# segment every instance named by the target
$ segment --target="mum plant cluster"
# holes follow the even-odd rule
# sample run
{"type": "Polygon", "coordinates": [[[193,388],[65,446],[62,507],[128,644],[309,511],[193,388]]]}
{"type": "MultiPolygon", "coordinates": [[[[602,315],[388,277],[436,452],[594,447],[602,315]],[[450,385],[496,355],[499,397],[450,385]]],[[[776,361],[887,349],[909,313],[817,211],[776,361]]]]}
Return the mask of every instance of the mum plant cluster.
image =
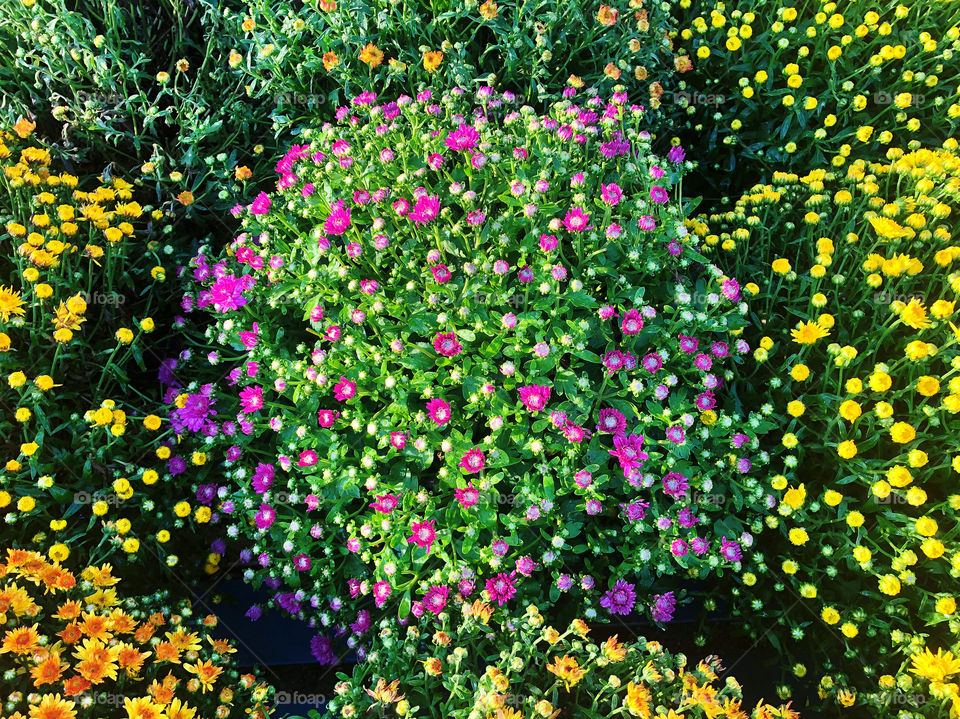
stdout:
{"type": "Polygon", "coordinates": [[[271,686],[237,668],[221,622],[159,589],[240,576],[257,590],[249,621],[274,611],[302,623],[298,639],[331,674],[319,717],[651,717],[944,716],[960,712],[956,526],[960,384],[957,247],[960,10],[948,0],[896,4],[740,2],[481,3],[219,2],[119,4],[102,0],[0,0],[4,41],[0,283],[0,506],[4,513],[0,629],[3,717],[61,719],[101,715],[146,719],[284,715],[271,686]],[[741,687],[728,670],[742,661],[730,642],[771,655],[783,679],[774,687],[741,687]],[[667,646],[683,633],[705,657],[696,663],[667,646]]]}

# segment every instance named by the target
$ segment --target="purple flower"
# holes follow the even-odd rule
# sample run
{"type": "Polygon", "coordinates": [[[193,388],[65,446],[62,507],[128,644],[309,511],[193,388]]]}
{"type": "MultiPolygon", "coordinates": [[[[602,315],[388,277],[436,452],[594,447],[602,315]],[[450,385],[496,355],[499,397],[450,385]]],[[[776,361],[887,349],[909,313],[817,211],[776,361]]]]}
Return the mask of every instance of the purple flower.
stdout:
{"type": "Polygon", "coordinates": [[[332,666],[338,664],[338,659],[333,651],[331,640],[327,637],[322,635],[317,635],[310,641],[310,649],[312,654],[318,663],[325,666],[332,666]]]}
{"type": "Polygon", "coordinates": [[[743,555],[742,550],[738,542],[729,540],[725,537],[722,537],[721,542],[721,553],[726,560],[733,562],[739,562],[742,558],[743,555]]]}
{"type": "Polygon", "coordinates": [[[608,408],[600,410],[599,419],[597,427],[597,432],[609,433],[619,436],[625,434],[626,423],[626,419],[624,415],[616,409],[608,408]]]}
{"type": "Polygon", "coordinates": [[[622,579],[616,582],[614,586],[604,594],[600,601],[600,605],[608,610],[611,614],[620,615],[629,615],[632,611],[636,601],[635,585],[629,583],[622,579]]]}
{"type": "Polygon", "coordinates": [[[653,619],[658,622],[667,622],[672,620],[676,605],[676,602],[673,591],[664,594],[655,596],[651,609],[653,619]]]}

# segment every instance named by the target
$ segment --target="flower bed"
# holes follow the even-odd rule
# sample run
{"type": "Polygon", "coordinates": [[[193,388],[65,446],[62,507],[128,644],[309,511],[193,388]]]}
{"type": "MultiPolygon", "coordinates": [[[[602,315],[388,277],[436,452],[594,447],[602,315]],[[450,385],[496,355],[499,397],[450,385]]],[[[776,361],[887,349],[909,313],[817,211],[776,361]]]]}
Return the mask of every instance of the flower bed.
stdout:
{"type": "Polygon", "coordinates": [[[276,605],[360,646],[377,615],[428,617],[480,594],[498,605],[535,601],[581,609],[586,617],[642,615],[668,622],[684,580],[747,565],[762,506],[773,500],[752,476],[768,458],[756,450],[756,436],[770,427],[758,413],[744,414],[724,391],[731,371],[750,348],[739,336],[746,307],[739,284],[708,265],[690,243],[676,197],[683,168],[683,150],[653,155],[636,107],[571,89],[542,116],[491,90],[385,102],[366,92],[338,112],[339,121],[310,134],[279,163],[279,192],[235,209],[245,229],[222,257],[200,254],[189,269],[198,287],[184,297],[183,308],[208,318],[209,350],[198,343],[178,375],[196,382],[170,393],[172,427],[185,436],[169,466],[171,478],[184,474],[224,528],[224,541],[240,539],[247,580],[274,588],[276,605]],[[199,450],[207,461],[199,470],[184,459],[199,450]]]}

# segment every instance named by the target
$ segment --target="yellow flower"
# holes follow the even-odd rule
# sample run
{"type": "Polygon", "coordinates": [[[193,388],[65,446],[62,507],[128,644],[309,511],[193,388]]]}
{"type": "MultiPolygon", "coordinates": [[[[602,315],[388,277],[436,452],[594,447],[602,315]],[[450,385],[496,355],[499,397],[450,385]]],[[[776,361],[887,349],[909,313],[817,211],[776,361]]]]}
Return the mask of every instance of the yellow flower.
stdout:
{"type": "Polygon", "coordinates": [[[827,490],[824,495],[824,502],[830,506],[837,506],[841,502],[843,498],[842,494],[834,490],[827,490]]]}
{"type": "Polygon", "coordinates": [[[835,608],[829,606],[822,609],[821,616],[824,622],[830,625],[836,624],[841,617],[835,608]]]}
{"type": "Polygon", "coordinates": [[[0,319],[4,322],[8,322],[11,314],[21,316],[25,314],[23,303],[20,292],[15,292],[12,287],[5,287],[0,284],[0,319]]]}
{"type": "Polygon", "coordinates": [[[863,525],[865,520],[863,515],[858,511],[851,511],[846,518],[846,522],[849,526],[853,528],[857,528],[863,525]]]}
{"type": "Polygon", "coordinates": [[[796,364],[791,370],[791,376],[796,381],[805,381],[809,376],[810,372],[808,367],[804,364],[796,364]]]}
{"type": "Polygon", "coordinates": [[[932,682],[942,682],[947,677],[960,671],[960,659],[955,658],[952,652],[944,652],[940,648],[935,655],[926,647],[923,651],[911,655],[911,672],[932,682]]]}
{"type": "Polygon", "coordinates": [[[783,502],[795,510],[799,509],[804,503],[806,496],[806,492],[804,484],[801,484],[796,488],[791,487],[784,495],[783,502]]]}
{"type": "Polygon", "coordinates": [[[379,66],[383,60],[384,54],[377,46],[372,43],[367,43],[362,50],[359,56],[360,60],[365,63],[371,68],[379,66]]]}
{"type": "Polygon", "coordinates": [[[909,235],[911,231],[904,228],[894,221],[888,218],[882,217],[870,217],[869,222],[880,237],[887,239],[897,239],[909,235]]]}
{"type": "Polygon", "coordinates": [[[424,54],[423,59],[423,66],[427,72],[434,72],[440,65],[444,56],[442,52],[438,51],[429,51],[424,54]]]}
{"type": "Polygon", "coordinates": [[[815,322],[800,322],[795,329],[791,330],[791,336],[794,342],[801,344],[813,344],[820,339],[829,336],[829,331],[819,319],[815,322]]]}
{"type": "Polygon", "coordinates": [[[917,390],[922,396],[929,397],[935,395],[940,389],[940,384],[937,378],[929,376],[921,376],[917,382],[917,390]]]}
{"type": "Polygon", "coordinates": [[[872,390],[876,392],[882,392],[890,389],[892,382],[890,375],[882,371],[875,371],[869,378],[869,385],[872,390]]]}
{"type": "Polygon", "coordinates": [[[938,527],[937,522],[928,516],[917,518],[915,525],[916,531],[922,536],[927,537],[931,537],[936,534],[938,527]]]}
{"type": "Polygon", "coordinates": [[[800,400],[794,400],[789,402],[787,406],[787,411],[791,416],[795,417],[799,417],[803,415],[805,411],[805,405],[800,400]]]}
{"type": "Polygon", "coordinates": [[[896,596],[901,591],[901,585],[899,580],[893,574],[886,574],[879,579],[878,585],[881,592],[890,596],[896,596]]]}
{"type": "Polygon", "coordinates": [[[845,459],[850,459],[857,455],[857,448],[855,444],[852,440],[847,440],[838,444],[838,452],[839,456],[845,459]]]}
{"type": "Polygon", "coordinates": [[[809,537],[808,533],[803,528],[792,528],[788,534],[789,541],[796,546],[802,545],[808,541],[809,537]]]}
{"type": "Polygon", "coordinates": [[[785,275],[789,273],[792,269],[789,260],[782,258],[774,260],[771,266],[774,272],[778,274],[785,275]]]}
{"type": "Polygon", "coordinates": [[[840,405],[839,412],[840,416],[851,423],[861,416],[862,412],[860,404],[853,400],[846,400],[840,405]]]}
{"type": "Polygon", "coordinates": [[[890,429],[891,438],[896,442],[902,444],[912,441],[916,436],[916,432],[913,426],[904,422],[896,422],[890,429]]]}
{"type": "Polygon", "coordinates": [[[952,597],[944,597],[937,600],[935,607],[936,611],[941,614],[948,616],[953,614],[956,610],[956,600],[952,597]]]}
{"type": "Polygon", "coordinates": [[[858,635],[858,631],[857,626],[850,622],[845,622],[841,627],[841,631],[845,636],[849,638],[853,638],[858,635]]]}
{"type": "Polygon", "coordinates": [[[908,304],[904,307],[900,313],[900,319],[906,325],[914,329],[925,329],[931,325],[931,323],[927,316],[926,309],[921,301],[916,298],[912,298],[908,304]]]}
{"type": "Polygon", "coordinates": [[[117,341],[121,344],[130,344],[133,340],[134,336],[132,331],[127,328],[120,328],[115,334],[117,341]]]}

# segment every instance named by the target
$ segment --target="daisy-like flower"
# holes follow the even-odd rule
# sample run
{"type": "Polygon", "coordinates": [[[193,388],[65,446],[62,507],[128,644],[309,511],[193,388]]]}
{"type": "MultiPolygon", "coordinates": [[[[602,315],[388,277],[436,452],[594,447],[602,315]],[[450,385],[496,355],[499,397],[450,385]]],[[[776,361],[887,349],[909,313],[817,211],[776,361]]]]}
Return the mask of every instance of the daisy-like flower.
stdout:
{"type": "Polygon", "coordinates": [[[479,447],[475,447],[464,454],[459,464],[464,473],[468,474],[480,472],[484,469],[485,463],[485,456],[483,452],[479,447]]]}
{"type": "Polygon", "coordinates": [[[9,321],[11,314],[21,316],[25,314],[23,307],[23,302],[20,292],[15,292],[12,287],[5,287],[0,284],[0,319],[4,322],[9,321]]]}

